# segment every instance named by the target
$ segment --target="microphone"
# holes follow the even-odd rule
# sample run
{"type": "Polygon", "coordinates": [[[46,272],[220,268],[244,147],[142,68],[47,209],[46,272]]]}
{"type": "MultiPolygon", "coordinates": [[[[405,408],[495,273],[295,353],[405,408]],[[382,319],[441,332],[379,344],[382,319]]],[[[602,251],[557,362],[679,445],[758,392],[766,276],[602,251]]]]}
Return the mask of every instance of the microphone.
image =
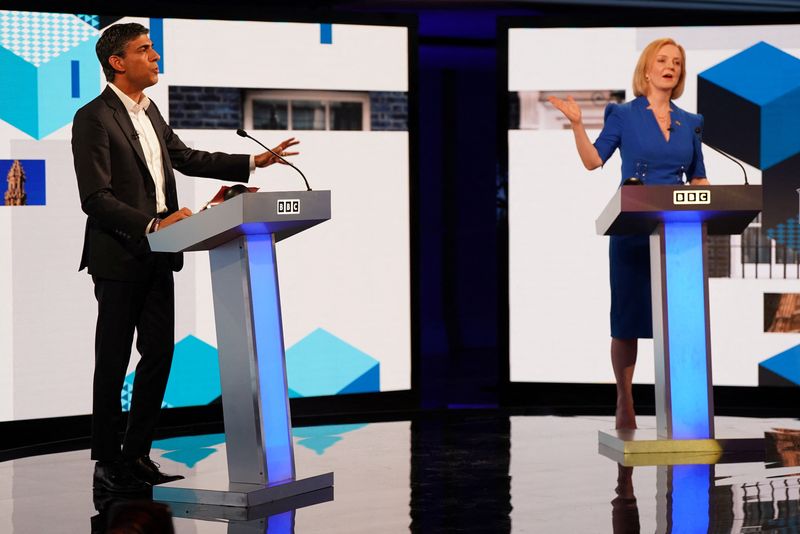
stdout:
{"type": "Polygon", "coordinates": [[[308,191],[312,191],[307,179],[300,169],[290,162],[285,159],[280,155],[275,152],[256,139],[249,135],[245,130],[240,128],[236,130],[237,135],[249,138],[264,148],[273,155],[286,164],[294,169],[300,174],[303,179],[308,191]]]}
{"type": "Polygon", "coordinates": [[[138,131],[134,130],[132,134],[131,135],[132,140],[139,140],[140,135],[138,131]]]}
{"type": "MultiPolygon", "coordinates": [[[[737,160],[730,155],[720,149],[717,148],[707,143],[705,144],[712,149],[738,165],[741,169],[743,173],[744,179],[744,184],[749,185],[747,176],[746,171],[742,164],[737,160]]],[[[702,144],[702,139],[700,135],[702,131],[700,127],[696,127],[695,131],[702,144]]]]}

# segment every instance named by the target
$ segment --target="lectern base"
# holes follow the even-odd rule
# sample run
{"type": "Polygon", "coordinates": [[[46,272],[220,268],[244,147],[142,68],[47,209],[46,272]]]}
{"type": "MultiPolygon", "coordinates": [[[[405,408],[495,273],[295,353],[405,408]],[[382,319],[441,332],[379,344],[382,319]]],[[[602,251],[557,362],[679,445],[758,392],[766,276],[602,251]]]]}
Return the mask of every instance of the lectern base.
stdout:
{"type": "Polygon", "coordinates": [[[230,483],[227,490],[218,490],[202,489],[203,483],[202,478],[183,480],[153,487],[153,499],[161,501],[235,507],[253,507],[297,496],[333,486],[333,472],[315,476],[267,486],[255,484],[248,484],[230,483]]]}
{"type": "Polygon", "coordinates": [[[718,463],[725,457],[733,455],[742,460],[763,458],[765,453],[764,438],[736,438],[720,437],[713,439],[679,440],[659,439],[654,429],[639,429],[637,430],[621,430],[599,431],[599,453],[621,464],[630,466],[643,465],[713,464],[718,463]]]}
{"type": "Polygon", "coordinates": [[[251,507],[237,507],[164,501],[160,501],[170,506],[174,517],[204,520],[210,521],[248,522],[266,518],[302,508],[326,502],[332,501],[334,497],[334,490],[332,486],[323,489],[265,504],[251,507]]]}

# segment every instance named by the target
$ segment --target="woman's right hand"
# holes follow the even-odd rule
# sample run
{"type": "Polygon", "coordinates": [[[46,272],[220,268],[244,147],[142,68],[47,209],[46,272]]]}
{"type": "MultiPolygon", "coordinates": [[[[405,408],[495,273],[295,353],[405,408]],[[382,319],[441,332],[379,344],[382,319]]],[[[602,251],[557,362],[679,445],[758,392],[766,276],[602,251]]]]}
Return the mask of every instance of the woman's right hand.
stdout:
{"type": "Polygon", "coordinates": [[[565,101],[554,96],[549,96],[548,101],[566,117],[570,121],[575,138],[576,146],[582,162],[587,170],[592,170],[602,166],[603,162],[596,148],[589,139],[581,119],[582,119],[581,109],[575,100],[569,95],[565,101]]]}
{"type": "Polygon", "coordinates": [[[582,114],[581,110],[579,106],[572,96],[568,96],[566,101],[554,96],[549,96],[548,100],[554,107],[564,114],[565,117],[573,124],[577,124],[581,122],[582,114]]]}

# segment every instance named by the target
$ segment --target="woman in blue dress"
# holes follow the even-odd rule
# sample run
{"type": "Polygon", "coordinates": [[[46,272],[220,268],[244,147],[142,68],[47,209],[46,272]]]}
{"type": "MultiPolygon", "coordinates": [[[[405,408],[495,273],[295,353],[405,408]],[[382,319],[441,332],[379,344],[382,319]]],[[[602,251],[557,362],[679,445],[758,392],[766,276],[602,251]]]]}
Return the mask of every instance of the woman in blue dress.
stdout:
{"type": "MultiPolygon", "coordinates": [[[[674,185],[684,183],[684,178],[693,185],[707,185],[700,140],[703,123],[702,116],[684,111],[671,102],[683,93],[685,78],[685,50],[672,39],[664,38],[652,42],[643,50],[634,72],[633,83],[635,99],[620,105],[610,103],[605,111],[604,127],[594,144],[590,141],[581,120],[581,110],[572,97],[562,100],[551,96],[550,102],[570,120],[580,158],[587,169],[592,170],[602,166],[618,148],[622,161],[621,183],[632,177],[638,178],[644,185],[674,185]]],[[[611,359],[617,386],[616,429],[636,429],[632,392],[632,382],[637,353],[637,338],[652,338],[652,321],[649,255],[649,237],[638,236],[612,236],[610,240],[611,324],[611,359]]]]}

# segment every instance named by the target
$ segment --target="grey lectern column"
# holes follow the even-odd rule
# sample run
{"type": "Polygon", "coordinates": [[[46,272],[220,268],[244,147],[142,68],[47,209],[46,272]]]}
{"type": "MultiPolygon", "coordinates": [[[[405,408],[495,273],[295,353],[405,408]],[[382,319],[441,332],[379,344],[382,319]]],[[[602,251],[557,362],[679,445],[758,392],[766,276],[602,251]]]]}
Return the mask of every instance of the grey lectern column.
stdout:
{"type": "Polygon", "coordinates": [[[202,481],[193,480],[179,481],[154,487],[154,498],[165,501],[246,507],[255,506],[332,486],[333,474],[329,473],[301,480],[296,480],[292,439],[275,244],[278,240],[330,219],[330,191],[310,192],[246,193],[148,236],[152,250],[169,252],[209,250],[224,413],[229,483],[226,489],[201,489],[202,481]]]}
{"type": "Polygon", "coordinates": [[[260,484],[292,480],[295,474],[284,352],[277,270],[273,233],[239,237],[210,251],[211,270],[217,338],[220,349],[220,369],[225,425],[231,429],[226,435],[228,469],[230,482],[260,484]]]}

